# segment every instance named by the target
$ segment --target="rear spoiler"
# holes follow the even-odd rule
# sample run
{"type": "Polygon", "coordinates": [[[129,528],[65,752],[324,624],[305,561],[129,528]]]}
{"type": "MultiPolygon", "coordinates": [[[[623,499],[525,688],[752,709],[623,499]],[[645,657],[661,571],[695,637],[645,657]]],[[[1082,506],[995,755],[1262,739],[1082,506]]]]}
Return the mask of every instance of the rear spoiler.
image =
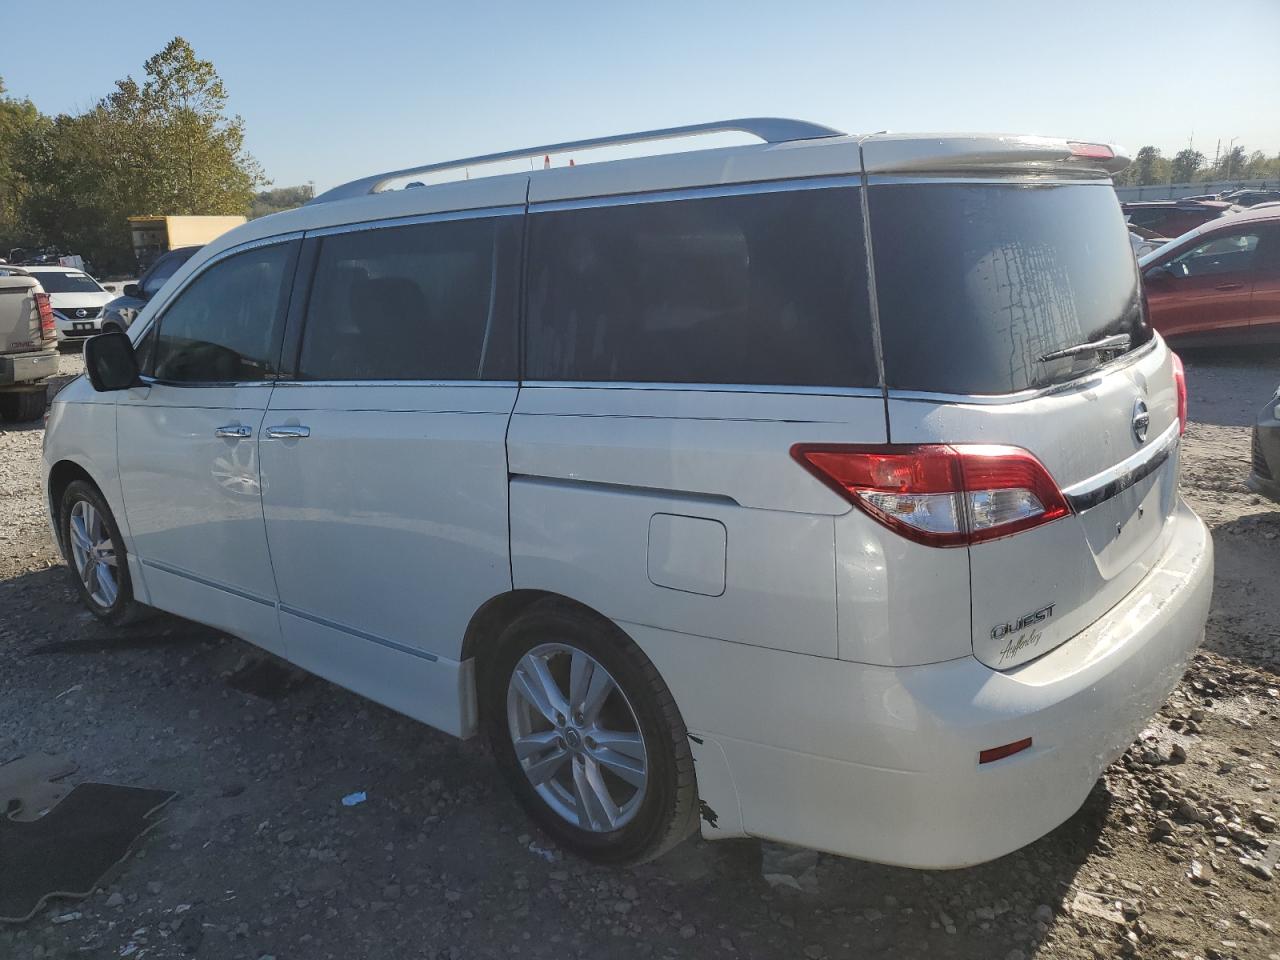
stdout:
{"type": "Polygon", "coordinates": [[[861,141],[864,170],[867,175],[896,173],[967,174],[984,172],[1054,174],[1076,177],[1111,176],[1123,170],[1129,163],[1127,152],[1117,145],[1041,137],[988,134],[964,135],[942,134],[895,135],[875,134],[861,141]]]}

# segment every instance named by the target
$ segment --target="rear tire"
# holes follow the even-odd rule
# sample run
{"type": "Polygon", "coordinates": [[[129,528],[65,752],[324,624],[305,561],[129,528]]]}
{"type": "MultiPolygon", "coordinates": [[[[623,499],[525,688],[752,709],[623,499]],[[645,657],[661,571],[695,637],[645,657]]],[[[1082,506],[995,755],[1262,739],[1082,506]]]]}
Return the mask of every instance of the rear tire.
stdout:
{"type": "Polygon", "coordinates": [[[689,836],[697,828],[697,791],[688,733],[666,684],[643,652],[613,624],[567,604],[544,601],[507,626],[484,665],[481,678],[482,716],[485,732],[503,776],[525,809],[558,844],[586,859],[606,864],[631,864],[653,859],[689,836]]]}
{"type": "Polygon", "coordinates": [[[13,422],[28,422],[41,419],[47,407],[48,391],[46,386],[37,390],[0,393],[0,419],[13,422]]]}
{"type": "Polygon", "coordinates": [[[59,534],[72,579],[86,608],[99,620],[113,626],[123,626],[140,618],[148,609],[134,600],[126,552],[116,521],[98,489],[86,480],[75,480],[69,484],[63,495],[59,515],[59,534]]]}

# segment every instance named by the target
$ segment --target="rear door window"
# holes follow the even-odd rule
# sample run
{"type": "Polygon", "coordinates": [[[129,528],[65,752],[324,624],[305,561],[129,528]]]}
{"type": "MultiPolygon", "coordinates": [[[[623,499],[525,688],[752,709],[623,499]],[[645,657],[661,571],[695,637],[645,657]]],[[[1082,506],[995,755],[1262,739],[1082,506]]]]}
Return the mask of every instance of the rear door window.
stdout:
{"type": "Polygon", "coordinates": [[[298,378],[310,380],[508,380],[516,378],[516,303],[518,294],[521,216],[498,216],[361,230],[321,237],[299,357],[298,378]]]}
{"type": "Polygon", "coordinates": [[[275,378],[284,316],[299,242],[267,244],[226,258],[205,269],[165,307],[148,361],[154,363],[154,378],[171,383],[225,383],[258,381],[275,378]]]}
{"type": "Polygon", "coordinates": [[[921,183],[874,184],[869,190],[872,244],[887,386],[895,389],[971,395],[1004,394],[1061,383],[1085,374],[1105,358],[1089,353],[1047,361],[1040,358],[1062,348],[1122,333],[1131,336],[1131,350],[1151,339],[1140,296],[1137,270],[1123,216],[1111,184],[1050,185],[1009,183],[921,183]]]}
{"type": "Polygon", "coordinates": [[[860,198],[856,187],[835,187],[530,212],[526,377],[533,380],[865,387],[878,384],[868,300],[860,198]]]}

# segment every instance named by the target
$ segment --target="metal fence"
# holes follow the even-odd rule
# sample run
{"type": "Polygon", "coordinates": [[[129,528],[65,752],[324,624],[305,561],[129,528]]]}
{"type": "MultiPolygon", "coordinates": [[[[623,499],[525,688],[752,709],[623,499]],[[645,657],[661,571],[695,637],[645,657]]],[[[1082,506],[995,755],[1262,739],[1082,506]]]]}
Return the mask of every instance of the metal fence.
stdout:
{"type": "Polygon", "coordinates": [[[1256,180],[1224,180],[1201,182],[1161,184],[1141,186],[1119,186],[1115,188],[1120,201],[1181,199],[1185,197],[1209,194],[1217,194],[1236,189],[1277,189],[1280,185],[1276,180],[1254,179],[1256,180]]]}

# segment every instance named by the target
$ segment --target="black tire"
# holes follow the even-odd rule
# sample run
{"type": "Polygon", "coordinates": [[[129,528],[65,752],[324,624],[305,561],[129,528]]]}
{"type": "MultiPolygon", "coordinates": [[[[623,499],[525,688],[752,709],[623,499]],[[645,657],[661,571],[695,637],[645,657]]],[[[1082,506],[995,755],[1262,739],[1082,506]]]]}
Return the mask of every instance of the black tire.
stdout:
{"type": "Polygon", "coordinates": [[[653,859],[688,837],[698,826],[697,788],[687,730],[666,684],[643,652],[616,625],[568,604],[550,600],[533,607],[508,626],[483,662],[480,681],[482,724],[500,770],[514,794],[540,827],[563,847],[590,861],[617,865],[638,863],[653,859]],[[537,792],[516,756],[507,710],[509,684],[522,656],[548,642],[583,651],[608,671],[629,703],[644,742],[647,769],[644,792],[629,821],[612,831],[593,831],[568,821],[537,792]]]}
{"type": "Polygon", "coordinates": [[[29,422],[41,419],[47,407],[48,392],[46,386],[37,390],[0,393],[0,418],[13,422],[29,422]]]}
{"type": "Polygon", "coordinates": [[[128,568],[126,551],[116,522],[104,498],[94,485],[84,480],[77,480],[70,483],[63,494],[59,511],[59,537],[70,576],[86,608],[99,620],[113,626],[124,626],[140,618],[149,609],[135,601],[128,568]],[[100,515],[114,552],[115,563],[114,570],[116,593],[113,602],[101,603],[90,591],[80,573],[73,548],[71,524],[74,509],[82,500],[100,515]]]}

